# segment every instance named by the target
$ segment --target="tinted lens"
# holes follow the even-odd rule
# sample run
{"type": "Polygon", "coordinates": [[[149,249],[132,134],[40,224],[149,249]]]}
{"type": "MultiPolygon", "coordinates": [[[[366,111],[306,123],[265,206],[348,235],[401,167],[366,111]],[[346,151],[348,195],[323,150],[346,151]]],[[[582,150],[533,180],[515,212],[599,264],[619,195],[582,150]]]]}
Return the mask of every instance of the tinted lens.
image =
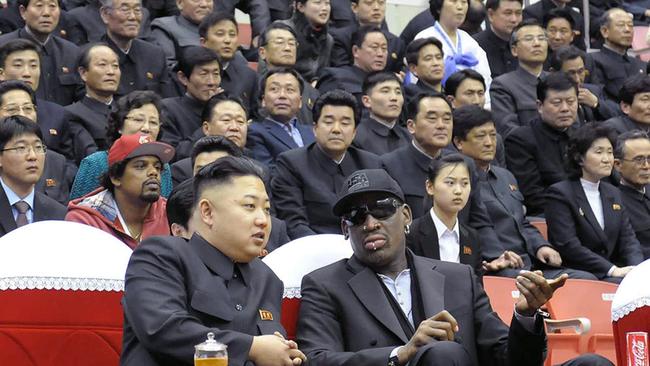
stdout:
{"type": "Polygon", "coordinates": [[[375,219],[382,220],[391,217],[396,211],[397,207],[399,207],[399,202],[393,199],[389,198],[370,203],[364,206],[352,208],[348,214],[344,215],[344,219],[351,222],[354,225],[361,225],[366,219],[367,215],[372,215],[375,219]]]}

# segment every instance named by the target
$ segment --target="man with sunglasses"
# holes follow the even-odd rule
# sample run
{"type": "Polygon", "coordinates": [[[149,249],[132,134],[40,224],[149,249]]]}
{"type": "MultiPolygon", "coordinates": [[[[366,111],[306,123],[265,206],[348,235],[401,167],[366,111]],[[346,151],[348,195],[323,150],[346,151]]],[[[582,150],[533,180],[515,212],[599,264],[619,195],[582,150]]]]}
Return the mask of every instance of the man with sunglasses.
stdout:
{"type": "Polygon", "coordinates": [[[516,304],[510,329],[493,313],[487,297],[470,267],[417,256],[405,248],[405,233],[409,232],[412,216],[399,185],[383,169],[359,170],[347,177],[340,190],[333,211],[341,220],[341,228],[353,248],[353,256],[312,272],[303,278],[301,305],[297,333],[298,342],[306,353],[311,365],[429,365],[465,365],[488,364],[511,365],[540,365],[544,362],[545,338],[542,318],[535,313],[567,279],[566,275],[547,282],[538,272],[522,271],[515,281],[522,295],[516,304]]]}

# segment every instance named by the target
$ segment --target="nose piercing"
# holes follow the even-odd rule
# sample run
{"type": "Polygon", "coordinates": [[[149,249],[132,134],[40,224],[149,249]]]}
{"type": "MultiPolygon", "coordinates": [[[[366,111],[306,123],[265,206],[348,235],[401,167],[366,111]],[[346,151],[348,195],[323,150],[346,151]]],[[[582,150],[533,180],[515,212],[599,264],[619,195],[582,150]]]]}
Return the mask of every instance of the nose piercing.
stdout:
{"type": "MultiPolygon", "coordinates": [[[[379,229],[380,227],[379,223],[377,223],[373,225],[370,229],[373,230],[379,229]]],[[[362,229],[364,230],[362,231],[368,231],[368,226],[364,225],[362,229]]]]}

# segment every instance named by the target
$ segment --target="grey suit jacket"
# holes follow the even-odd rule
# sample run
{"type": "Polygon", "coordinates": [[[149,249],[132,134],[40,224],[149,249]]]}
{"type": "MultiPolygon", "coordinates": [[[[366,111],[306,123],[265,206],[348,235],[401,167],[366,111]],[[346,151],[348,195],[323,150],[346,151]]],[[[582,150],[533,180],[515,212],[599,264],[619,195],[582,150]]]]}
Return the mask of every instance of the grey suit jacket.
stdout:
{"type": "MultiPolygon", "coordinates": [[[[34,198],[33,217],[33,222],[49,220],[63,220],[67,211],[66,207],[54,200],[39,192],[35,192],[34,198]]],[[[15,219],[5,191],[0,186],[0,237],[17,228],[15,219]]]]}

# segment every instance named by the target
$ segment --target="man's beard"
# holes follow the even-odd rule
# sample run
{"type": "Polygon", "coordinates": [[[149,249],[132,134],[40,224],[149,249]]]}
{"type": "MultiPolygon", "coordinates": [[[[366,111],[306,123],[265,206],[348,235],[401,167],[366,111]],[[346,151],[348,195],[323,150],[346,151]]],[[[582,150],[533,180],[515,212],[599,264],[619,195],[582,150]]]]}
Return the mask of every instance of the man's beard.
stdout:
{"type": "Polygon", "coordinates": [[[148,190],[147,188],[147,184],[151,183],[151,180],[149,180],[144,182],[142,188],[141,193],[139,197],[143,202],[149,203],[153,203],[157,201],[160,197],[160,195],[161,185],[159,181],[155,181],[158,183],[158,190],[148,190]]]}

